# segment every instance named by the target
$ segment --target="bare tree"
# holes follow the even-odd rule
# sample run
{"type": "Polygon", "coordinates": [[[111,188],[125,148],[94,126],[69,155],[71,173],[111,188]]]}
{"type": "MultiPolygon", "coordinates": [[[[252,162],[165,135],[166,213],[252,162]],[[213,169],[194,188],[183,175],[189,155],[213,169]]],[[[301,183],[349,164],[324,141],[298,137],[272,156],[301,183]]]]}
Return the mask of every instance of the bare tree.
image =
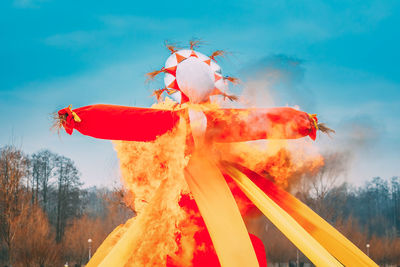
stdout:
{"type": "Polygon", "coordinates": [[[69,262],[73,262],[79,265],[87,264],[88,260],[88,239],[92,240],[91,248],[92,254],[107,236],[109,232],[107,223],[106,223],[100,218],[91,218],[87,216],[82,216],[82,217],[73,219],[70,224],[66,227],[65,231],[65,235],[63,241],[63,245],[64,249],[63,252],[65,260],[69,262]]]}
{"type": "Polygon", "coordinates": [[[347,193],[343,191],[347,190],[346,184],[342,184],[341,188],[337,186],[341,176],[344,175],[347,170],[349,158],[349,154],[345,152],[335,152],[324,155],[324,164],[317,172],[312,175],[304,175],[297,186],[298,191],[297,196],[312,208],[320,215],[326,219],[331,220],[334,212],[338,207],[333,205],[328,205],[326,204],[335,202],[335,205],[342,201],[343,206],[347,193]]]}
{"type": "Polygon", "coordinates": [[[23,206],[26,202],[24,198],[22,185],[28,171],[27,166],[28,163],[26,158],[21,151],[11,146],[7,146],[0,149],[0,240],[5,246],[4,259],[7,264],[11,263],[13,259],[10,258],[14,236],[11,228],[15,219],[21,212],[23,206]]]}
{"type": "Polygon", "coordinates": [[[81,192],[80,187],[83,185],[80,181],[79,173],[72,160],[63,156],[58,156],[55,161],[56,162],[57,192],[56,223],[56,238],[57,242],[61,241],[63,235],[67,220],[72,217],[77,216],[82,211],[80,198],[81,192]]]}
{"type": "Polygon", "coordinates": [[[60,257],[60,246],[55,243],[54,233],[52,231],[45,214],[38,205],[31,205],[23,210],[22,211],[19,216],[14,219],[11,229],[13,233],[14,239],[12,246],[13,266],[53,266],[58,263],[61,266],[60,257]]]}
{"type": "Polygon", "coordinates": [[[48,194],[50,178],[52,177],[53,172],[55,168],[55,160],[57,156],[48,150],[42,150],[33,154],[31,157],[32,188],[32,202],[37,204],[40,200],[44,210],[47,210],[48,194]]]}

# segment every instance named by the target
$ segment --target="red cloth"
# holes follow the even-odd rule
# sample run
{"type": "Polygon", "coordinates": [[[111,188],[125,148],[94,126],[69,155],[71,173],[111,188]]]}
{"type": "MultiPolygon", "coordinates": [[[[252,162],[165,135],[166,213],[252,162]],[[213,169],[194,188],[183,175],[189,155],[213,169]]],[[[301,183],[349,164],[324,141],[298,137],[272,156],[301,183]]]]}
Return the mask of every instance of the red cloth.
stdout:
{"type": "Polygon", "coordinates": [[[61,109],[58,113],[60,117],[66,115],[66,118],[64,122],[63,121],[63,126],[66,132],[70,135],[72,134],[75,124],[75,123],[71,109],[68,106],[67,108],[61,109]]]}
{"type": "Polygon", "coordinates": [[[180,117],[179,112],[175,111],[146,108],[129,107],[113,105],[96,104],[79,108],[73,110],[80,118],[82,122],[75,122],[71,112],[68,108],[60,110],[58,115],[68,114],[67,118],[63,126],[68,134],[72,134],[73,129],[78,130],[82,134],[102,139],[115,140],[140,141],[150,141],[155,140],[157,136],[161,135],[174,128],[180,117]]]}
{"type": "MultiPolygon", "coordinates": [[[[216,254],[210,237],[208,237],[203,244],[204,245],[203,250],[195,251],[194,256],[192,262],[194,267],[205,267],[203,266],[212,267],[219,267],[221,266],[219,262],[218,258],[216,254]]],[[[261,240],[256,236],[252,234],[249,234],[260,267],[267,267],[267,262],[265,249],[263,244],[261,240]]],[[[176,266],[170,263],[167,263],[167,267],[174,267],[176,266]]]]}
{"type": "MultiPolygon", "coordinates": [[[[74,128],[83,134],[97,138],[113,140],[142,141],[150,141],[174,128],[181,116],[187,116],[186,110],[179,110],[175,111],[146,108],[129,107],[113,105],[98,104],[79,108],[73,110],[80,118],[82,122],[75,122],[71,112],[68,108],[58,111],[60,115],[66,114],[68,115],[63,126],[68,134],[72,134],[74,128]]],[[[235,142],[248,141],[262,139],[292,139],[299,138],[309,135],[314,141],[316,136],[316,129],[314,123],[308,114],[305,112],[286,107],[279,108],[237,109],[221,109],[204,111],[207,118],[207,129],[206,133],[207,137],[212,139],[217,142],[235,142]]]]}
{"type": "Polygon", "coordinates": [[[206,111],[204,112],[207,118],[207,135],[212,138],[217,142],[235,142],[256,140],[263,139],[296,139],[306,136],[310,136],[314,141],[316,136],[316,129],[312,120],[306,112],[287,107],[280,107],[276,108],[264,108],[242,109],[221,109],[206,111]]]}
{"type": "MultiPolygon", "coordinates": [[[[210,237],[209,236],[207,231],[203,232],[199,232],[202,234],[206,233],[208,236],[204,237],[203,246],[201,250],[196,250],[193,257],[192,262],[192,267],[219,267],[221,266],[219,262],[218,258],[216,254],[210,237]]],[[[249,234],[253,247],[255,251],[258,262],[260,267],[267,267],[267,262],[265,248],[261,240],[256,236],[252,234],[249,234]]],[[[173,262],[170,257],[167,257],[166,267],[180,267],[180,265],[173,262]]],[[[196,236],[199,238],[199,235],[196,236]]]]}
{"type": "MultiPolygon", "coordinates": [[[[190,220],[197,225],[199,229],[194,236],[196,249],[195,249],[192,261],[192,267],[221,267],[210,236],[208,232],[203,219],[201,216],[195,200],[190,198],[188,194],[182,194],[179,204],[190,216],[190,220]]],[[[267,262],[265,248],[261,240],[256,236],[252,234],[249,234],[260,267],[267,267],[267,262]]],[[[168,255],[166,265],[168,267],[178,267],[180,266],[179,262],[175,262],[168,255]]],[[[176,254],[179,257],[182,253],[183,248],[180,239],[180,235],[177,235],[176,240],[179,247],[180,247],[176,254]]]]}
{"type": "MultiPolygon", "coordinates": [[[[60,116],[67,114],[63,126],[68,134],[72,134],[74,128],[85,135],[102,139],[136,141],[151,141],[173,129],[182,116],[187,120],[187,110],[181,110],[177,111],[107,105],[98,104],[79,108],[73,110],[82,121],[77,123],[73,117],[73,113],[69,108],[63,109],[58,112],[60,116]]],[[[217,142],[236,142],[270,138],[274,139],[291,139],[300,138],[308,135],[314,140],[316,136],[316,128],[314,122],[307,113],[286,107],[281,108],[257,109],[221,109],[204,111],[207,118],[207,125],[206,136],[217,142]]],[[[220,266],[208,233],[201,218],[199,225],[203,226],[204,231],[197,232],[195,237],[197,245],[203,244],[206,249],[195,251],[193,262],[193,266],[220,266]]],[[[261,267],[267,265],[264,247],[260,239],[253,235],[249,235],[261,267]]],[[[264,190],[273,190],[268,188],[269,182],[264,179],[255,179],[257,184],[264,190]]],[[[253,172],[250,177],[259,178],[253,172]]],[[[192,210],[197,208],[181,205],[192,210]]],[[[168,266],[175,266],[169,261],[168,266]]],[[[279,193],[274,192],[277,196],[279,193]]]]}

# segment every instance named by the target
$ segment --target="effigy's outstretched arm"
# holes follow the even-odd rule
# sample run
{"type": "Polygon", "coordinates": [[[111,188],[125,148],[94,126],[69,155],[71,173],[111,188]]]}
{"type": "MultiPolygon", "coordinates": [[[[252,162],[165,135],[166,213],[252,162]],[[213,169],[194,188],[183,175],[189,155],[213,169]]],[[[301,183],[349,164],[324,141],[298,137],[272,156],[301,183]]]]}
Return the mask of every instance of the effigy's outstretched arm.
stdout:
{"type": "MultiPolygon", "coordinates": [[[[207,137],[219,142],[235,142],[256,140],[263,139],[295,139],[308,136],[315,140],[317,131],[319,126],[316,115],[312,115],[302,111],[287,107],[279,107],[277,108],[261,108],[239,109],[219,109],[206,111],[204,112],[207,118],[207,129],[206,133],[207,137]]],[[[329,128],[324,127],[329,132],[329,128]]]]}
{"type": "Polygon", "coordinates": [[[58,112],[58,119],[59,123],[65,129],[67,133],[71,135],[74,129],[85,135],[101,139],[135,141],[151,141],[156,139],[156,137],[165,133],[174,128],[180,117],[178,111],[163,110],[157,109],[130,107],[114,105],[97,104],[95,105],[85,106],[73,110],[69,107],[63,109],[58,112]]]}

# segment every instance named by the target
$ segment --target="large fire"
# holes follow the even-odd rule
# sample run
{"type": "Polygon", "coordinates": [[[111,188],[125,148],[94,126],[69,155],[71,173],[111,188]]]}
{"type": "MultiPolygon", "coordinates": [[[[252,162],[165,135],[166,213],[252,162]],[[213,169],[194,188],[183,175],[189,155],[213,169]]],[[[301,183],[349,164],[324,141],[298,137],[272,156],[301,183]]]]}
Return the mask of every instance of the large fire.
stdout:
{"type": "MultiPolygon", "coordinates": [[[[192,262],[195,254],[207,253],[213,249],[206,228],[188,188],[184,175],[184,170],[190,156],[186,152],[187,124],[183,119],[174,130],[159,137],[154,142],[140,142],[114,141],[114,146],[119,158],[123,183],[134,199],[129,203],[139,216],[144,211],[151,214],[147,219],[146,223],[141,224],[142,229],[137,229],[144,235],[131,252],[128,266],[159,266],[164,265],[168,262],[168,266],[201,266],[202,262],[192,262]],[[162,183],[162,199],[157,203],[150,203],[162,183]]],[[[282,187],[288,188],[297,175],[306,171],[315,171],[323,165],[323,159],[316,151],[309,153],[312,148],[308,141],[276,141],[263,142],[219,143],[212,144],[209,157],[239,163],[274,181],[282,187]]],[[[254,207],[244,194],[236,186],[228,177],[228,182],[243,216],[254,216],[254,207]]],[[[173,109],[177,105],[168,99],[164,102],[156,104],[152,108],[167,109],[173,109]]],[[[208,106],[212,108],[217,106],[208,106]]]]}
{"type": "Polygon", "coordinates": [[[199,43],[190,41],[190,49],[177,50],[172,46],[167,46],[171,53],[163,68],[148,74],[150,79],[161,73],[165,74],[165,87],[153,93],[159,100],[164,91],[178,102],[168,99],[149,108],[144,108],[97,104],[74,109],[68,107],[59,111],[59,124],[70,134],[75,130],[92,137],[111,140],[123,140],[114,142],[120,163],[123,182],[129,192],[128,204],[138,215],[114,230],[97,250],[87,266],[262,266],[266,266],[265,250],[261,240],[247,231],[244,219],[262,213],[317,266],[377,266],[370,259],[335,229],[302,202],[289,193],[294,185],[308,174],[313,175],[323,166],[324,160],[306,136],[315,141],[318,130],[328,134],[333,131],[318,121],[317,116],[290,107],[266,108],[222,108],[213,102],[213,97],[235,100],[236,96],[227,94],[227,81],[236,82],[235,78],[222,75],[221,70],[214,58],[222,54],[219,49],[209,57],[192,49],[199,43]]]}

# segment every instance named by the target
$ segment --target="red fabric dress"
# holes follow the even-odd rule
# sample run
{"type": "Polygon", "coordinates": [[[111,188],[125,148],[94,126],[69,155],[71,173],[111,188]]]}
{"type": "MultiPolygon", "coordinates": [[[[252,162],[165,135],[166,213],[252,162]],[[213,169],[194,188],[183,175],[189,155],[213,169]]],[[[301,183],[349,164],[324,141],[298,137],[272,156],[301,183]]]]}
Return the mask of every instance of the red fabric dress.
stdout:
{"type": "MultiPolygon", "coordinates": [[[[58,112],[63,119],[63,126],[68,134],[72,134],[74,129],[85,135],[101,139],[133,141],[151,141],[173,129],[181,118],[188,119],[187,109],[173,110],[166,110],[98,104],[83,107],[72,110],[68,108],[63,109],[58,112]]],[[[218,142],[237,142],[264,139],[291,139],[309,136],[314,140],[316,135],[316,119],[304,112],[286,107],[281,108],[261,109],[220,109],[204,111],[207,121],[206,138],[218,142]]],[[[207,249],[200,251],[194,251],[193,266],[220,266],[219,262],[203,220],[201,218],[196,222],[201,230],[196,233],[195,240],[198,245],[202,245],[207,249]]],[[[265,250],[263,243],[258,237],[250,234],[251,241],[255,251],[260,266],[267,266],[265,250]]],[[[199,213],[196,203],[186,195],[182,195],[179,205],[189,212],[199,213]]],[[[167,266],[175,266],[168,257],[167,266]]]]}

